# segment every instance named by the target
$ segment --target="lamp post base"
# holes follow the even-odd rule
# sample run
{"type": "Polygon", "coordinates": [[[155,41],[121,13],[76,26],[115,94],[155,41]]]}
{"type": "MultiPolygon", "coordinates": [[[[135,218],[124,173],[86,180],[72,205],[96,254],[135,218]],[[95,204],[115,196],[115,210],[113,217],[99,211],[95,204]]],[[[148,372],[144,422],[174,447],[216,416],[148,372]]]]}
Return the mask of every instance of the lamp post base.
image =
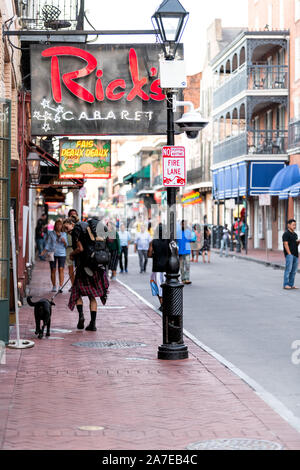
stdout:
{"type": "Polygon", "coordinates": [[[188,349],[186,345],[184,344],[164,344],[158,348],[158,359],[165,360],[178,360],[187,359],[188,357],[188,349]]]}

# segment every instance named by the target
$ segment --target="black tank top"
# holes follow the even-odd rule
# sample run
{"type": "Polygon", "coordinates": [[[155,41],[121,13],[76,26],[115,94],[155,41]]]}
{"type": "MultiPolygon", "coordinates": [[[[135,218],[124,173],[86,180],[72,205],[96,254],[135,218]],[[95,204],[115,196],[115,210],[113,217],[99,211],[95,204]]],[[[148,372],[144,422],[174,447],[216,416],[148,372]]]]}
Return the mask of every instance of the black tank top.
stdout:
{"type": "Polygon", "coordinates": [[[166,272],[168,259],[168,250],[169,240],[155,239],[152,242],[153,253],[152,257],[153,261],[153,266],[152,271],[155,272],[166,272]]]}

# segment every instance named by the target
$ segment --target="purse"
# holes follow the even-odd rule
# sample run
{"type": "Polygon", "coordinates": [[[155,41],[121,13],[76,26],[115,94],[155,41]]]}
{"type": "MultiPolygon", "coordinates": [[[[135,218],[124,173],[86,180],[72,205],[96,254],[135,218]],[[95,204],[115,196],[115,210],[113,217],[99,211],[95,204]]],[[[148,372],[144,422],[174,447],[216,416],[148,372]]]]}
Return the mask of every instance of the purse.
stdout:
{"type": "Polygon", "coordinates": [[[53,262],[54,260],[54,252],[47,252],[46,259],[46,261],[53,262]]]}

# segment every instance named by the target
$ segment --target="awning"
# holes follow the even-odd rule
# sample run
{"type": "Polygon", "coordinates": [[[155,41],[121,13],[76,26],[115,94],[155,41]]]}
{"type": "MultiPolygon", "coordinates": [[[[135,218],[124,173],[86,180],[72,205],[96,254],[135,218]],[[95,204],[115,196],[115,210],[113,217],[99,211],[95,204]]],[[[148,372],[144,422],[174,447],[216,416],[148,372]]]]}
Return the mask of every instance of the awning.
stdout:
{"type": "Polygon", "coordinates": [[[280,192],[279,197],[280,200],[285,200],[289,198],[290,197],[298,197],[300,194],[300,182],[297,183],[287,188],[280,192]]]}
{"type": "Polygon", "coordinates": [[[139,179],[144,178],[149,178],[150,180],[150,164],[134,173],[131,173],[127,175],[123,178],[123,182],[130,182],[132,183],[139,179]]]}
{"type": "Polygon", "coordinates": [[[275,196],[279,196],[282,191],[291,186],[299,182],[300,182],[300,170],[298,164],[287,166],[277,173],[272,180],[270,188],[269,194],[275,196]]]}
{"type": "Polygon", "coordinates": [[[277,173],[284,168],[286,162],[280,161],[255,161],[249,162],[244,161],[236,164],[228,165],[213,171],[213,199],[229,199],[247,195],[249,196],[253,196],[261,194],[269,194],[271,182],[277,173]]]}
{"type": "Polygon", "coordinates": [[[213,199],[227,199],[234,198],[240,196],[244,196],[246,193],[246,170],[247,172],[246,162],[235,164],[226,166],[213,171],[213,199]]]}

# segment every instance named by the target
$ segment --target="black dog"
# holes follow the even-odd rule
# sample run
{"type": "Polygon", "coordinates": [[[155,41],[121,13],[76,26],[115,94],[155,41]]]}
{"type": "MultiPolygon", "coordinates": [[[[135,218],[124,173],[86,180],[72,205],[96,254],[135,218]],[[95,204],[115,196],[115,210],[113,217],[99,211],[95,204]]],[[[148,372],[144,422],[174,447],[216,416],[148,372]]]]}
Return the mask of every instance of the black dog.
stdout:
{"type": "Polygon", "coordinates": [[[31,297],[27,297],[27,301],[28,305],[34,307],[34,313],[35,317],[36,329],[35,334],[37,334],[40,340],[43,336],[44,332],[44,328],[47,327],[46,336],[50,336],[51,316],[51,312],[52,306],[56,304],[51,300],[45,299],[41,299],[35,303],[31,301],[31,297]],[[41,320],[43,323],[42,330],[40,324],[41,320]]]}

